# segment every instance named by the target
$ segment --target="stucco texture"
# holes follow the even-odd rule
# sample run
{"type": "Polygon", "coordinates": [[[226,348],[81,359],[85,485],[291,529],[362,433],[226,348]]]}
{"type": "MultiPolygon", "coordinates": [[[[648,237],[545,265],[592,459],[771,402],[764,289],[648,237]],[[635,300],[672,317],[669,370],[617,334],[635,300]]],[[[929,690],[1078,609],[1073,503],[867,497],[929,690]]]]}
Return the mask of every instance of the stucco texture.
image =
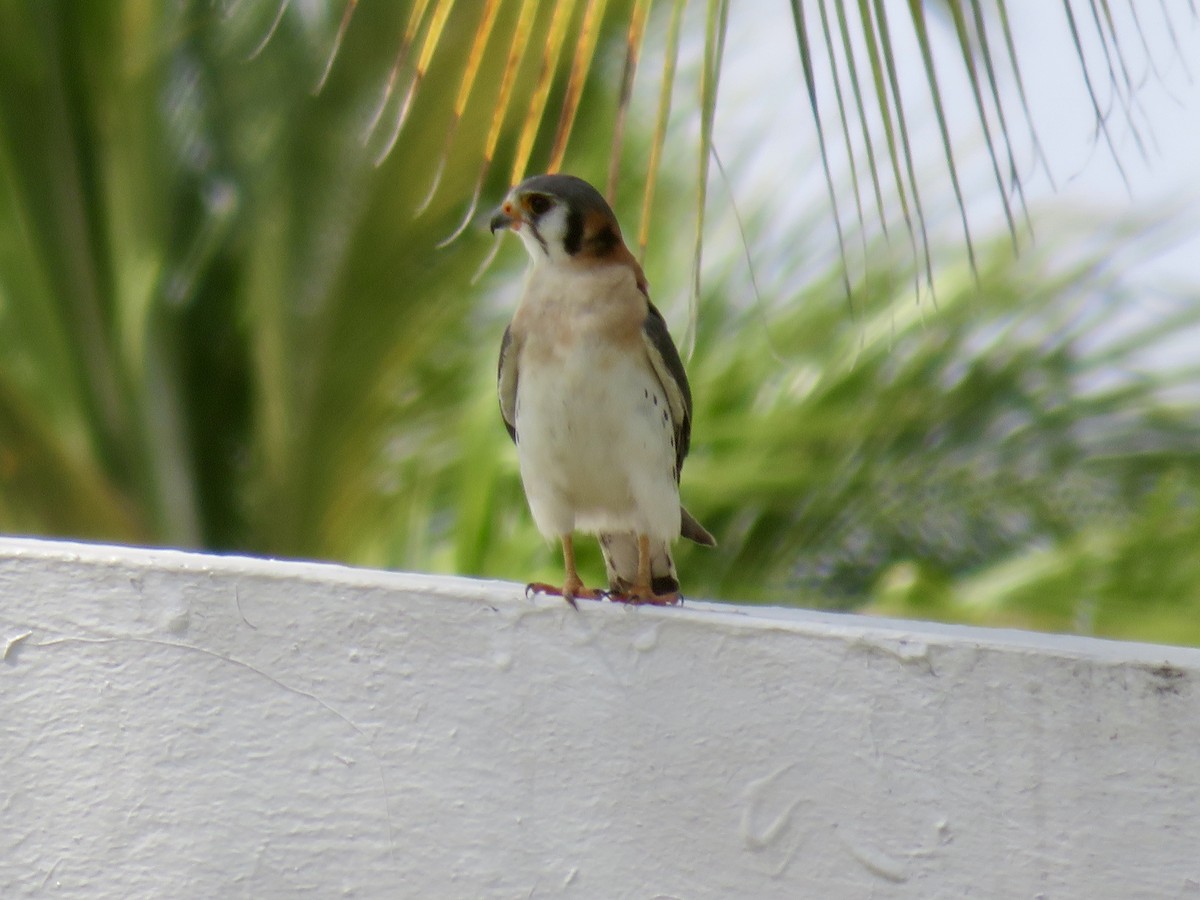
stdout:
{"type": "Polygon", "coordinates": [[[1200,651],[699,602],[665,610],[525,597],[520,585],[181,553],[8,539],[0,549],[0,896],[85,897],[948,897],[1200,897],[1200,651]]]}

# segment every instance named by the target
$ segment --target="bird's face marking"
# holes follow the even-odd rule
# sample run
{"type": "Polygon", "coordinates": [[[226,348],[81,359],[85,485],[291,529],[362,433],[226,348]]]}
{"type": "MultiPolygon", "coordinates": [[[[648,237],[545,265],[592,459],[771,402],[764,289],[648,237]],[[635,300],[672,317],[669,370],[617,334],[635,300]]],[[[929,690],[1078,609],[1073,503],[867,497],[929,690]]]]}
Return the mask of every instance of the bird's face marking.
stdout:
{"type": "Polygon", "coordinates": [[[518,233],[535,264],[568,262],[574,260],[608,260],[623,248],[619,227],[611,209],[601,195],[585,182],[572,176],[546,175],[531,177],[512,190],[491,221],[491,229],[508,228],[518,233]]]}
{"type": "Polygon", "coordinates": [[[571,227],[572,212],[564,202],[543,194],[529,194],[521,197],[521,203],[526,212],[525,217],[528,227],[518,232],[535,263],[544,261],[563,262],[571,256],[567,240],[571,227]]]}
{"type": "Polygon", "coordinates": [[[498,228],[509,228],[517,233],[535,263],[570,256],[567,247],[571,222],[571,213],[566,203],[552,194],[543,191],[525,190],[519,185],[510,194],[491,221],[491,229],[494,233],[498,228]]]}

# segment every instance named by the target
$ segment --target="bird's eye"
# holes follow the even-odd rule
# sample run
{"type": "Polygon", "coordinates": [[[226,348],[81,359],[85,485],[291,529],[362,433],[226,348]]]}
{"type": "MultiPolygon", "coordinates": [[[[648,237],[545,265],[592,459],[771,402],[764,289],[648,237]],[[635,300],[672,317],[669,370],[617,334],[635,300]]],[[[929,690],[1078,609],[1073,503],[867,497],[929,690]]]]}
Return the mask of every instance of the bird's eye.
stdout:
{"type": "Polygon", "coordinates": [[[536,216],[540,216],[548,211],[553,204],[551,200],[546,196],[538,194],[534,194],[528,199],[527,204],[529,211],[536,216]]]}

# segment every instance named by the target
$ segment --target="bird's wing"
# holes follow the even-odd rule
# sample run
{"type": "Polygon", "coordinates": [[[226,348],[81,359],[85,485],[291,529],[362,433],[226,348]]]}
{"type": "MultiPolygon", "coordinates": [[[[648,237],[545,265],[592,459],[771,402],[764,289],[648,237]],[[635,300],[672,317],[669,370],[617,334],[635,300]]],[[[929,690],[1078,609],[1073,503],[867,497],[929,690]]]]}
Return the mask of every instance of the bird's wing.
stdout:
{"type": "Polygon", "coordinates": [[[505,331],[503,336],[498,363],[497,386],[500,410],[505,426],[512,440],[517,443],[516,420],[516,404],[518,373],[517,354],[510,325],[505,331]]]}
{"type": "Polygon", "coordinates": [[[666,394],[674,429],[676,453],[676,463],[675,472],[677,480],[690,444],[692,401],[689,385],[681,358],[671,338],[666,324],[661,314],[653,304],[648,302],[648,313],[642,327],[642,336],[650,362],[666,394]]]}

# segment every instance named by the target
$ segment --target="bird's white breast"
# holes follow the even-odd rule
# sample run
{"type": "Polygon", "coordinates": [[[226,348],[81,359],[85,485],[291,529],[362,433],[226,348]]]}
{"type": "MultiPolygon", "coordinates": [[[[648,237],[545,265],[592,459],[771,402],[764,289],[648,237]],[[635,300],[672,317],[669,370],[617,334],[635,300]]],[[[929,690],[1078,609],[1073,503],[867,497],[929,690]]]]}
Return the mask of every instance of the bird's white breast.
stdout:
{"type": "Polygon", "coordinates": [[[565,273],[553,265],[532,269],[516,320],[522,328],[515,416],[522,478],[533,515],[541,531],[549,537],[574,531],[636,531],[669,541],[680,533],[679,495],[674,475],[673,427],[664,390],[648,360],[640,329],[646,306],[629,269],[615,266],[565,273]]]}

